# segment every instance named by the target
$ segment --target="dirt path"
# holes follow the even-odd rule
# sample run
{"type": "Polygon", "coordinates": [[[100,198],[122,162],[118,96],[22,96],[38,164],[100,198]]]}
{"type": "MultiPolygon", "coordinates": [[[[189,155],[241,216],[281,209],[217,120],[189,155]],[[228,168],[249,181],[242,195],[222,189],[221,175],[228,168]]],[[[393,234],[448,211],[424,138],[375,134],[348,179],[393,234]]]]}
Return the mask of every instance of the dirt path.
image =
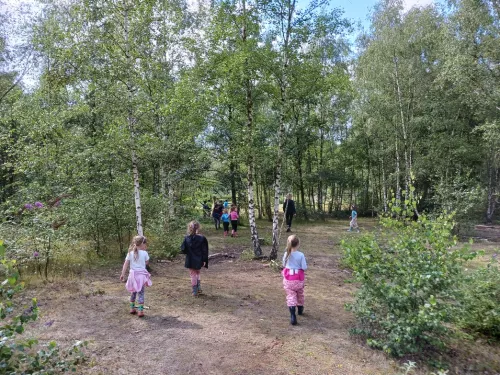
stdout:
{"type": "MultiPolygon", "coordinates": [[[[295,226],[310,267],[307,274],[305,315],[299,318],[299,326],[290,327],[280,275],[259,262],[228,259],[213,262],[207,271],[202,272],[202,284],[205,295],[195,298],[190,295],[189,276],[180,258],[171,263],[154,263],[153,286],[146,291],[146,317],[142,319],[128,314],[128,294],[119,280],[120,264],[108,274],[103,270],[86,276],[86,280],[70,280],[34,289],[41,304],[41,317],[31,330],[45,340],[55,339],[63,345],[77,339],[89,340],[90,365],[82,371],[87,374],[252,374],[347,374],[398,374],[398,364],[380,352],[367,348],[362,342],[350,336],[347,329],[353,324],[353,316],[344,310],[344,304],[350,301],[354,286],[344,282],[350,275],[337,267],[340,250],[339,238],[346,235],[344,222],[333,222],[326,225],[295,226]]],[[[221,232],[205,230],[213,253],[223,250],[242,249],[249,229],[243,228],[239,239],[221,238],[221,232]]]]}

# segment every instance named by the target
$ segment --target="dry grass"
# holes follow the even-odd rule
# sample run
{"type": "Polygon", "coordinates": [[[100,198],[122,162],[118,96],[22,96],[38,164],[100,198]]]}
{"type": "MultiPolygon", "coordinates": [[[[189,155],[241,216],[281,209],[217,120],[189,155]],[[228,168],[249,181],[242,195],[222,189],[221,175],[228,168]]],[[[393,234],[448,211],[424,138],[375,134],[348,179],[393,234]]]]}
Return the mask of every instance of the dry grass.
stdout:
{"type": "MultiPolygon", "coordinates": [[[[299,236],[310,267],[307,274],[305,315],[299,318],[299,326],[290,327],[280,275],[261,262],[227,259],[211,262],[209,270],[202,270],[202,283],[205,295],[195,298],[190,295],[189,276],[180,257],[171,263],[153,263],[153,286],[146,291],[146,317],[142,319],[128,314],[128,296],[123,284],[118,281],[121,266],[86,273],[81,279],[65,280],[46,285],[32,286],[28,292],[37,295],[41,304],[40,320],[31,326],[30,333],[47,340],[55,339],[61,344],[68,344],[75,339],[89,340],[90,364],[81,371],[86,374],[252,374],[293,374],[378,375],[400,374],[399,363],[368,347],[360,340],[349,335],[348,330],[354,323],[352,314],[344,310],[344,304],[351,301],[355,286],[345,282],[350,274],[338,267],[340,252],[339,241],[345,236],[355,236],[357,233],[346,233],[347,221],[332,221],[326,223],[294,224],[294,232],[299,236]]],[[[455,352],[458,367],[449,374],[494,374],[500,372],[500,349],[481,342],[464,348],[457,344],[455,352]],[[476,361],[488,361],[480,372],[476,361]],[[477,352],[488,353],[478,357],[477,352]]],[[[223,251],[240,253],[249,247],[249,228],[240,228],[240,238],[222,238],[222,232],[208,228],[204,231],[208,238],[212,253],[223,251]]],[[[270,223],[259,222],[261,236],[270,238],[270,223]]],[[[360,226],[365,229],[374,225],[373,221],[360,219],[360,226]]],[[[286,233],[282,234],[281,243],[286,243],[286,233]]]]}

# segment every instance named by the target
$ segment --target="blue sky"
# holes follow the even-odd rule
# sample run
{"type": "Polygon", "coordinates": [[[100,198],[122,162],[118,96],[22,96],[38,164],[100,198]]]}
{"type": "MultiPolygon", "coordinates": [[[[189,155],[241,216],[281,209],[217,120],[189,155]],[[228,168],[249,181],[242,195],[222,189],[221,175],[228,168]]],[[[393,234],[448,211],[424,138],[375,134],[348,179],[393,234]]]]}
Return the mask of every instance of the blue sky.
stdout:
{"type": "MultiPolygon", "coordinates": [[[[332,7],[338,7],[343,8],[345,12],[345,16],[350,19],[356,23],[359,21],[364,28],[368,28],[369,24],[368,18],[370,11],[373,7],[379,0],[330,0],[332,7]]],[[[433,3],[433,0],[404,0],[404,4],[405,10],[407,10],[414,6],[423,6],[428,5],[433,3]]]]}

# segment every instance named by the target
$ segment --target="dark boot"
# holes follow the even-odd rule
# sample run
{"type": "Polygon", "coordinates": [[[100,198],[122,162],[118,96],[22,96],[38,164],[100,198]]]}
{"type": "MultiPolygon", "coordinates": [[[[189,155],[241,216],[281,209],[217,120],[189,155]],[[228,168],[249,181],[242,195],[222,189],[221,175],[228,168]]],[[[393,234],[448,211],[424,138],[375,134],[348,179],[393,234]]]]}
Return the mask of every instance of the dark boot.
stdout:
{"type": "Polygon", "coordinates": [[[199,279],[197,282],[197,292],[198,294],[202,294],[203,292],[201,288],[201,284],[199,279]]]}
{"type": "Polygon", "coordinates": [[[196,285],[197,286],[192,286],[192,294],[194,297],[198,296],[198,286],[196,285]]]}
{"type": "Polygon", "coordinates": [[[296,309],[295,306],[291,306],[293,307],[289,307],[290,315],[290,321],[291,325],[296,325],[297,323],[296,313],[296,309]]]}
{"type": "Polygon", "coordinates": [[[298,315],[303,315],[304,307],[305,306],[297,306],[298,308],[298,315]]]}

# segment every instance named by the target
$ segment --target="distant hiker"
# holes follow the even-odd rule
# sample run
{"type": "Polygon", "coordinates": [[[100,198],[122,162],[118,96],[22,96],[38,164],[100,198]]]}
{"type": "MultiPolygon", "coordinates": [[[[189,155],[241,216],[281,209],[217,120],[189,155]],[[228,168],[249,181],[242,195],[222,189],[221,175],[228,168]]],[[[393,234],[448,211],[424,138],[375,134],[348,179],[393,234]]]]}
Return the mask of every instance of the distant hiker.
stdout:
{"type": "Polygon", "coordinates": [[[285,253],[283,257],[283,266],[284,268],[282,272],[283,278],[283,285],[286,292],[286,299],[290,314],[290,322],[293,326],[297,324],[296,311],[296,306],[298,309],[298,315],[302,315],[304,310],[304,290],[305,270],[308,268],[304,254],[298,250],[300,242],[298,237],[295,235],[290,235],[287,240],[287,244],[285,253]]]}
{"type": "Polygon", "coordinates": [[[295,203],[292,199],[292,195],[293,194],[289,193],[283,204],[283,209],[285,216],[287,227],[286,233],[291,231],[292,220],[296,213],[295,203]]]}
{"type": "Polygon", "coordinates": [[[359,228],[357,221],[358,214],[357,213],[357,209],[355,205],[353,204],[351,207],[352,210],[350,218],[351,219],[350,223],[350,227],[348,231],[348,232],[352,232],[353,228],[355,228],[359,234],[360,231],[359,228]]]}
{"type": "Polygon", "coordinates": [[[206,201],[203,201],[202,205],[203,213],[204,217],[209,217],[210,215],[210,208],[207,204],[206,201]]]}
{"type": "Polygon", "coordinates": [[[224,209],[223,214],[221,218],[224,230],[224,237],[226,237],[228,233],[230,220],[230,216],[227,209],[224,209]]]}
{"type": "Polygon", "coordinates": [[[122,269],[120,280],[124,282],[125,273],[130,263],[130,269],[128,278],[126,284],[126,289],[131,292],[130,303],[130,314],[137,314],[136,305],[136,298],[138,292],[138,317],[144,317],[144,304],[145,286],[151,286],[152,284],[150,273],[145,269],[149,262],[149,256],[146,250],[147,246],[147,240],[145,236],[135,236],[132,241],[122,269]]]}
{"type": "Polygon", "coordinates": [[[233,205],[229,214],[231,223],[232,231],[231,237],[237,237],[237,229],[239,216],[237,211],[237,207],[234,205],[233,205]]]}
{"type": "Polygon", "coordinates": [[[181,252],[186,255],[185,262],[185,268],[188,268],[190,274],[192,290],[192,295],[197,296],[202,293],[200,279],[200,271],[202,267],[208,268],[208,254],[209,252],[207,239],[199,233],[201,226],[197,221],[192,221],[188,224],[187,233],[181,246],[181,252]]]}
{"type": "Polygon", "coordinates": [[[217,231],[220,227],[220,225],[221,209],[222,207],[218,204],[220,203],[215,203],[212,213],[213,220],[214,220],[215,228],[217,231]]]}
{"type": "Polygon", "coordinates": [[[226,199],[223,204],[224,209],[228,210],[227,209],[229,208],[229,204],[227,200],[228,199],[226,199]]]}

